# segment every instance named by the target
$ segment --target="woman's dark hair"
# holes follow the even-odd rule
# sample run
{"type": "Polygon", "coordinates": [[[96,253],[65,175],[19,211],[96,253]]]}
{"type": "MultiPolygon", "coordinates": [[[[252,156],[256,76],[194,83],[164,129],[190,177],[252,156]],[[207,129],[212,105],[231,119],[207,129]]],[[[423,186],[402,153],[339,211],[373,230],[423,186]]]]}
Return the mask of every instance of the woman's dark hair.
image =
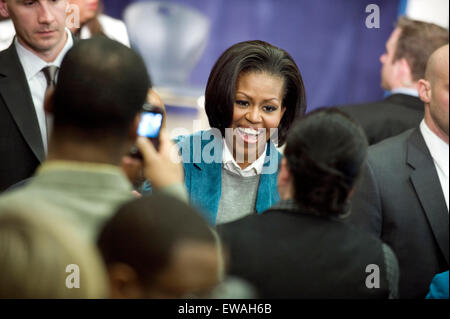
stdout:
{"type": "Polygon", "coordinates": [[[341,215],[346,213],[346,205],[349,194],[356,182],[366,158],[368,144],[364,133],[360,126],[344,113],[332,108],[319,109],[309,114],[293,126],[288,136],[284,153],[289,170],[293,177],[295,193],[295,200],[301,209],[318,214],[341,215]]]}
{"type": "Polygon", "coordinates": [[[229,48],[219,57],[212,70],[208,80],[205,95],[205,107],[210,126],[219,129],[224,137],[225,129],[231,125],[234,107],[235,93],[236,86],[239,75],[249,72],[264,72],[276,76],[280,76],[284,81],[284,94],[282,104],[287,108],[278,128],[278,145],[283,145],[290,127],[294,120],[304,114],[306,110],[306,97],[305,90],[301,74],[296,64],[291,56],[285,51],[266,42],[260,41],[247,41],[238,43],[229,48]]]}

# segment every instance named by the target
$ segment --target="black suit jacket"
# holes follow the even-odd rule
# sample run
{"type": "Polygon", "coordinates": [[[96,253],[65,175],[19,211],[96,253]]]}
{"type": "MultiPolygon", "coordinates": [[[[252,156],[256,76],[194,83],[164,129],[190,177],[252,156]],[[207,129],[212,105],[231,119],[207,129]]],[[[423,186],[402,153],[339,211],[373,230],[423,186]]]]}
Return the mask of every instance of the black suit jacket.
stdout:
{"type": "Polygon", "coordinates": [[[360,184],[357,188],[352,203],[352,214],[349,220],[373,233],[393,248],[399,260],[400,271],[399,294],[400,298],[424,298],[434,275],[449,269],[449,216],[439,179],[431,156],[419,129],[411,129],[398,136],[386,140],[369,148],[368,163],[360,184]]]}
{"type": "Polygon", "coordinates": [[[260,215],[251,215],[233,222],[217,226],[218,233],[222,238],[225,249],[229,251],[229,274],[242,278],[254,286],[260,298],[297,298],[304,299],[331,298],[335,299],[348,298],[388,298],[389,292],[385,262],[380,240],[352,226],[330,218],[318,216],[296,210],[279,209],[276,206],[260,215]],[[366,267],[372,264],[380,265],[380,288],[370,290],[365,284],[367,276],[366,267]]]}
{"type": "Polygon", "coordinates": [[[377,102],[338,107],[340,110],[345,112],[358,122],[363,128],[367,136],[370,145],[375,144],[385,139],[399,134],[407,130],[418,126],[424,116],[424,103],[418,98],[413,96],[402,94],[394,94],[381,101],[377,102]]]}
{"type": "Polygon", "coordinates": [[[33,101],[23,68],[18,57],[14,43],[8,48],[0,53],[0,163],[0,192],[4,190],[11,185],[29,177],[33,174],[36,168],[45,159],[45,152],[33,101]]]}

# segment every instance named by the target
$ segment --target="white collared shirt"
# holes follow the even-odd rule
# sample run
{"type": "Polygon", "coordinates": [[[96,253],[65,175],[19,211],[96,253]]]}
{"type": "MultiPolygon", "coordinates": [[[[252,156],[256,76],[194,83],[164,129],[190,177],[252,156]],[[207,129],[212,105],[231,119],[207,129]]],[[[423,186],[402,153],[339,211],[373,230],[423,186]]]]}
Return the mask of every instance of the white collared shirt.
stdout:
{"type": "MultiPolygon", "coordinates": [[[[118,41],[126,46],[130,47],[130,43],[126,26],[124,22],[120,20],[111,17],[101,13],[98,17],[98,20],[106,36],[111,39],[118,41]]],[[[81,28],[80,33],[80,39],[87,39],[91,38],[91,33],[88,27],[86,25],[81,28]]]]}
{"type": "Polygon", "coordinates": [[[11,44],[13,40],[15,33],[15,29],[13,23],[11,19],[7,19],[9,20],[0,21],[0,51],[2,51],[8,48],[11,44]]]}
{"type": "Polygon", "coordinates": [[[447,207],[447,211],[449,208],[449,145],[446,143],[433,132],[429,128],[423,119],[420,125],[420,130],[427,146],[433,159],[434,164],[436,168],[447,207]]]}
{"type": "Polygon", "coordinates": [[[53,65],[54,66],[60,67],[63,59],[68,50],[73,46],[72,36],[68,28],[66,28],[67,39],[65,45],[53,62],[48,63],[21,45],[16,37],[14,41],[17,53],[25,73],[26,78],[28,82],[39,125],[44,147],[45,152],[47,155],[48,143],[47,138],[46,115],[44,109],[44,104],[45,92],[47,88],[47,81],[42,70],[44,67],[53,65]]]}
{"type": "Polygon", "coordinates": [[[416,97],[419,97],[419,94],[417,90],[416,89],[408,88],[398,88],[390,91],[390,95],[397,94],[401,94],[408,95],[416,97]]]}
{"type": "Polygon", "coordinates": [[[230,150],[229,149],[225,140],[223,140],[223,150],[222,157],[223,167],[227,170],[235,174],[245,177],[255,176],[261,174],[263,167],[266,153],[267,149],[267,142],[264,151],[251,165],[247,167],[243,170],[236,162],[230,150]]]}

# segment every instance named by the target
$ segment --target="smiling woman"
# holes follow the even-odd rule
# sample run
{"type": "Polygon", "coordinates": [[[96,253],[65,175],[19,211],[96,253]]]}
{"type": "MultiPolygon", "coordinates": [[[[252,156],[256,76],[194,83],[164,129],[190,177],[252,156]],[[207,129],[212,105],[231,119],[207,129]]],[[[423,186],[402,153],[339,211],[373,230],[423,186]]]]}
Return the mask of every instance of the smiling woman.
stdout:
{"type": "Polygon", "coordinates": [[[265,149],[267,140],[271,137],[270,129],[277,129],[284,114],[287,109],[282,104],[284,93],[284,79],[278,76],[271,75],[267,73],[250,71],[240,75],[237,82],[231,127],[232,129],[231,134],[226,134],[225,140],[227,148],[233,151],[232,155],[238,166],[245,171],[255,160],[261,156],[265,149]]]}
{"type": "Polygon", "coordinates": [[[283,50],[263,41],[248,41],[235,44],[221,55],[213,68],[209,77],[205,95],[205,107],[211,130],[198,132],[192,135],[179,137],[176,141],[181,150],[189,150],[188,154],[182,154],[185,172],[185,181],[190,197],[191,203],[202,209],[210,224],[226,223],[254,213],[260,213],[279,201],[279,195],[277,191],[277,180],[278,168],[281,155],[275,147],[283,145],[288,131],[294,120],[304,114],[306,109],[306,100],[303,82],[299,69],[289,54],[283,50]]]}

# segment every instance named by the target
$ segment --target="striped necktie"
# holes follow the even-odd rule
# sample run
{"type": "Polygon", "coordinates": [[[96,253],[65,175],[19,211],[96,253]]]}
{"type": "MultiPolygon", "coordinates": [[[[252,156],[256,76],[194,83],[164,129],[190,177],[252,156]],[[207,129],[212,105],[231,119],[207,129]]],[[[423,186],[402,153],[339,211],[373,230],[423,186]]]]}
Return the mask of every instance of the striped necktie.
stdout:
{"type": "MultiPolygon", "coordinates": [[[[43,68],[42,71],[44,74],[47,82],[47,86],[44,97],[44,104],[47,99],[47,95],[52,91],[55,89],[56,83],[56,75],[59,68],[56,66],[52,65],[43,68]]],[[[46,113],[45,119],[46,127],[47,149],[48,145],[50,133],[50,127],[49,118],[46,113]]]]}

